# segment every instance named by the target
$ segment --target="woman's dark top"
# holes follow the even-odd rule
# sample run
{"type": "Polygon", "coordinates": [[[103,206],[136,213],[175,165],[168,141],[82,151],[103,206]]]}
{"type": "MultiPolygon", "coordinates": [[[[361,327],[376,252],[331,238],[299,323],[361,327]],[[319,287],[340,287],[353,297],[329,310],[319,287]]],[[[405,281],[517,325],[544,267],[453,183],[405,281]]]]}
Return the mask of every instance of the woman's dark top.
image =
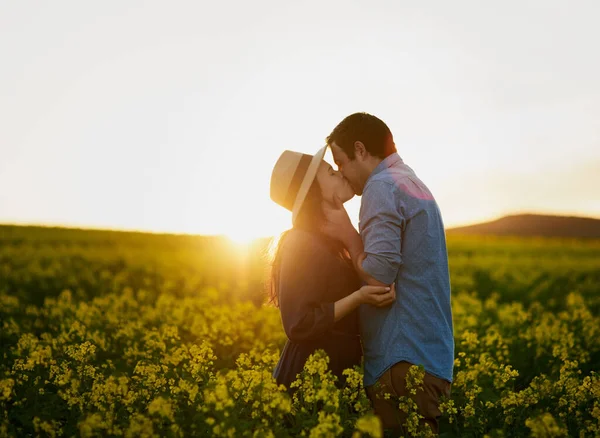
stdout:
{"type": "Polygon", "coordinates": [[[283,384],[288,388],[302,370],[308,356],[318,349],[323,349],[329,356],[329,368],[338,378],[338,383],[343,385],[346,376],[342,376],[342,370],[361,364],[362,350],[359,334],[359,322],[357,308],[339,321],[334,322],[334,302],[359,289],[362,284],[350,261],[345,260],[326,244],[326,238],[315,233],[293,228],[284,239],[281,249],[281,258],[278,289],[279,295],[279,305],[284,329],[288,338],[273,374],[279,384],[283,384]]]}

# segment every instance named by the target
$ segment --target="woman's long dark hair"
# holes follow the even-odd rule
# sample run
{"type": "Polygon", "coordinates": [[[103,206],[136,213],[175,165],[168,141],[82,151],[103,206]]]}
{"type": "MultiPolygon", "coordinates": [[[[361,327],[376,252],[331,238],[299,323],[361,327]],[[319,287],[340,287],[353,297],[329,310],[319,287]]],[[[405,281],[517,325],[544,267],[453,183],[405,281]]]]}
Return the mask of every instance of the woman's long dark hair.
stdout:
{"type": "Polygon", "coordinates": [[[321,226],[325,223],[325,219],[322,208],[323,197],[322,196],[320,187],[315,177],[299,212],[295,223],[292,228],[281,233],[278,239],[273,239],[271,249],[269,252],[270,262],[270,274],[267,288],[269,302],[277,306],[279,305],[278,292],[279,275],[283,244],[288,234],[294,229],[300,229],[314,233],[336,254],[344,260],[351,263],[350,255],[342,243],[323,234],[320,230],[321,226]]]}

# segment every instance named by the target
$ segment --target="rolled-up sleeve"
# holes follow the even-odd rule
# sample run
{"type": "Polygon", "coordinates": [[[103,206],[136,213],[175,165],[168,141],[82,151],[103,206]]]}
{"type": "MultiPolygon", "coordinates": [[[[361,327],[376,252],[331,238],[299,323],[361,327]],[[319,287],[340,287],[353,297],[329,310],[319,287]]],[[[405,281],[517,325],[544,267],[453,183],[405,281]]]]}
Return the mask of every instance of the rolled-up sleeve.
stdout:
{"type": "Polygon", "coordinates": [[[363,270],[378,281],[387,284],[394,282],[402,263],[401,245],[402,231],[405,221],[396,202],[393,185],[385,181],[378,180],[369,182],[362,196],[359,227],[366,257],[362,264],[363,270]]]}
{"type": "Polygon", "coordinates": [[[330,331],[334,324],[334,302],[322,302],[322,298],[325,296],[327,263],[323,256],[322,249],[302,236],[289,236],[282,248],[281,270],[279,280],[279,303],[284,329],[290,341],[298,342],[317,339],[330,331]]]}

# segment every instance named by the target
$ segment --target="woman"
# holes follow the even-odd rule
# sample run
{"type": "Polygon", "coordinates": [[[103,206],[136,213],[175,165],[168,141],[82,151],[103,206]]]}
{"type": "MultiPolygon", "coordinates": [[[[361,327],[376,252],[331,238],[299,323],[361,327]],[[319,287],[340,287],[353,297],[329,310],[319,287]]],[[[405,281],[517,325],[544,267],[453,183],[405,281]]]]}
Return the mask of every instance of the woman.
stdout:
{"type": "Polygon", "coordinates": [[[349,183],[323,159],[327,145],[313,156],[285,150],[275,165],[271,178],[271,199],[292,212],[293,227],[280,237],[272,264],[270,295],[270,300],[280,308],[283,326],[288,338],[274,373],[275,380],[288,388],[302,370],[307,358],[318,349],[323,349],[329,356],[329,367],[338,378],[338,383],[343,385],[345,378],[342,374],[342,370],[361,364],[362,350],[359,334],[358,305],[365,303],[381,307],[389,305],[395,298],[395,289],[386,287],[363,285],[353,267],[348,252],[338,241],[327,237],[319,231],[324,221],[322,209],[323,202],[333,203],[334,194],[344,203],[355,195],[349,183]]]}

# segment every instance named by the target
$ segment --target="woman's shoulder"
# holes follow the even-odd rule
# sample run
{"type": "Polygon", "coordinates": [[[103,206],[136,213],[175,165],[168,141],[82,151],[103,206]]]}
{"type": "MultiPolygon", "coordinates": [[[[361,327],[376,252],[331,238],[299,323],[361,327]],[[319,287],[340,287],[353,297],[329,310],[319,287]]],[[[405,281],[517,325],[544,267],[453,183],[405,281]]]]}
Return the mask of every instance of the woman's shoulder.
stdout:
{"type": "Polygon", "coordinates": [[[319,245],[319,239],[315,233],[305,230],[296,228],[292,228],[286,232],[283,243],[283,247],[289,250],[299,249],[317,246],[319,245]]]}
{"type": "Polygon", "coordinates": [[[306,268],[317,269],[328,274],[333,274],[345,276],[349,278],[356,274],[350,260],[346,260],[342,255],[336,253],[336,248],[332,248],[332,243],[323,236],[318,233],[300,229],[290,229],[284,236],[280,247],[282,263],[288,266],[292,266],[294,270],[301,271],[306,268]]]}
{"type": "Polygon", "coordinates": [[[318,257],[329,253],[327,246],[323,239],[317,233],[301,229],[293,228],[286,233],[282,246],[282,250],[289,254],[304,254],[308,256],[318,257]]]}

